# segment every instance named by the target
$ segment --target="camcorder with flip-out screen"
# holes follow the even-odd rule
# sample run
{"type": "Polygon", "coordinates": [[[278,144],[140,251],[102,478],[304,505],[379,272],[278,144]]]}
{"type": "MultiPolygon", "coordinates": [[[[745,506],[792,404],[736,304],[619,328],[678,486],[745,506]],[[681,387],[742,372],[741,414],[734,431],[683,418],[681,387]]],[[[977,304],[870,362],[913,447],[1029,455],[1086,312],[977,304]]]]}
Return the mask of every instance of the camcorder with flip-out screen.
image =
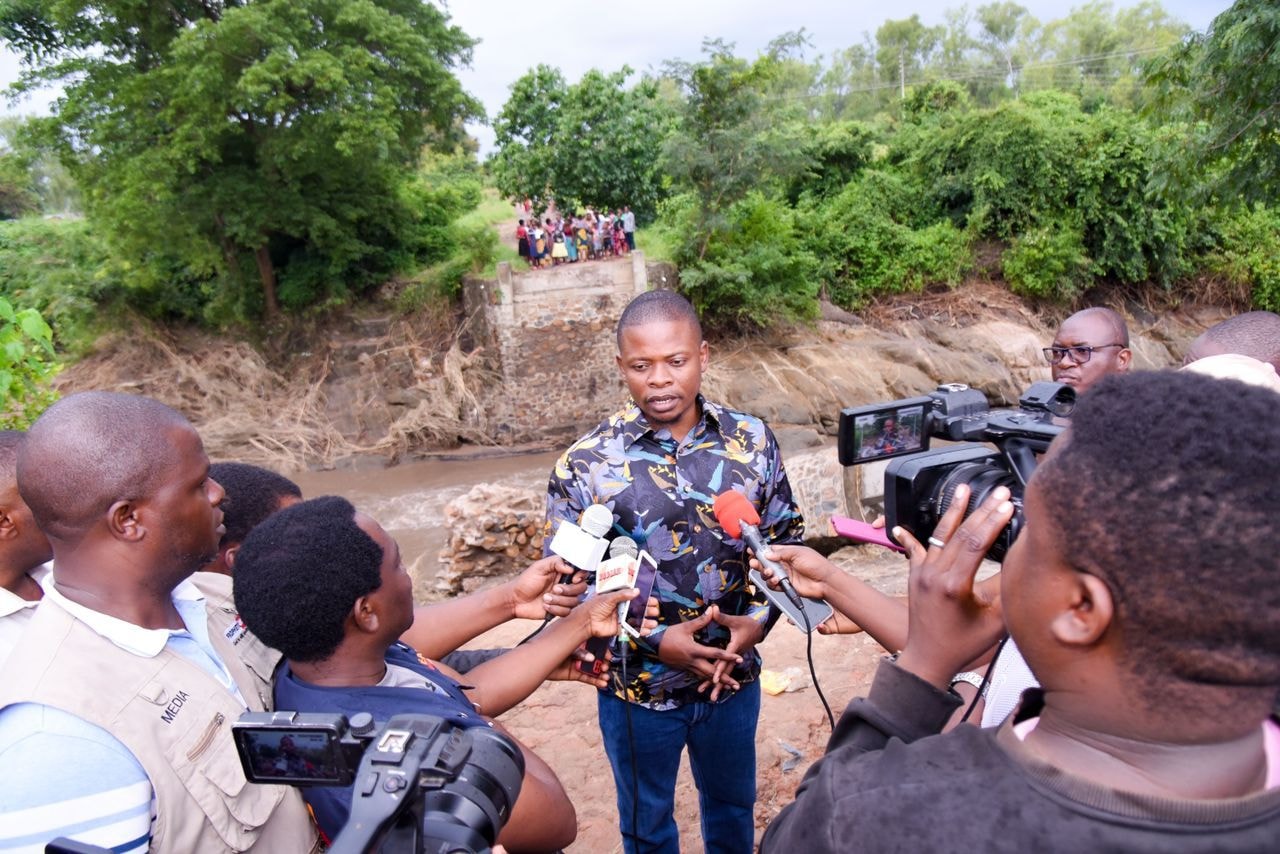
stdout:
{"type": "Polygon", "coordinates": [[[886,529],[900,526],[924,543],[952,503],[956,486],[967,484],[970,488],[966,517],[1000,485],[1009,488],[1015,511],[1011,521],[988,552],[989,559],[1001,561],[1023,526],[1023,491],[1035,467],[1037,458],[1063,429],[1075,402],[1075,390],[1059,382],[1036,382],[1020,396],[1018,409],[991,409],[983,393],[959,383],[941,385],[929,395],[841,410],[837,451],[841,465],[850,466],[888,459],[884,488],[886,529]],[[930,449],[931,437],[959,443],[930,449]]]}
{"type": "Polygon", "coordinates": [[[255,783],[301,786],[352,786],[350,819],[328,849],[333,854],[356,852],[480,852],[489,851],[510,814],[523,782],[524,760],[514,741],[489,727],[460,728],[445,719],[429,715],[395,715],[380,729],[367,712],[351,716],[280,711],[244,713],[231,729],[246,777],[255,783]]]}

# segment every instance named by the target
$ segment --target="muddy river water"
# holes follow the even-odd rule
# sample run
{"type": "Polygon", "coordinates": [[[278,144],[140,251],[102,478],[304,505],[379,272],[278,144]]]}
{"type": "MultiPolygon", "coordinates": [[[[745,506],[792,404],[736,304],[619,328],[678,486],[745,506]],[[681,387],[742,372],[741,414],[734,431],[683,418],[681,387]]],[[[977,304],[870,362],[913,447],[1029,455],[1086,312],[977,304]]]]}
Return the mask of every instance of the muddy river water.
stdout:
{"type": "Polygon", "coordinates": [[[289,476],[301,487],[305,498],[339,494],[381,523],[400,545],[405,566],[411,566],[425,555],[424,566],[433,566],[440,549],[447,543],[447,531],[444,524],[444,509],[447,503],[482,482],[544,487],[559,451],[466,459],[433,459],[408,462],[389,467],[368,467],[297,473],[289,476]]]}

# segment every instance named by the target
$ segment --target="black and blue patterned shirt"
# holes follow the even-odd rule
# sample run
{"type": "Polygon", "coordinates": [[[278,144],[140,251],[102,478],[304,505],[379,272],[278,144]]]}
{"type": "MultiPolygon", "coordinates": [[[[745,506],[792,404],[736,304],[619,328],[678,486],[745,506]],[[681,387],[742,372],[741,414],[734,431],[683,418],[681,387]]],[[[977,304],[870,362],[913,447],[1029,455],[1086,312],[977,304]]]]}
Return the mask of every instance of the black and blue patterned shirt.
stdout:
{"type": "MultiPolygon", "coordinates": [[[[697,691],[699,676],[664,665],[655,653],[667,626],[695,619],[714,603],[727,615],[748,615],[765,622],[772,616],[766,598],[748,584],[745,545],[722,530],[711,509],[716,495],[730,489],[741,493],[759,510],[761,535],[770,542],[800,543],[804,523],[795,505],[775,437],[761,419],[710,403],[699,396],[700,420],[679,443],[666,428],[653,429],[635,404],[610,417],[571,446],[556,463],[548,487],[546,544],[560,520],[578,521],[584,508],[601,502],[615,515],[611,536],[630,536],[659,563],[653,594],[660,602],[659,627],[649,638],[634,644],[628,658],[628,684],[623,685],[618,662],[614,662],[612,691],[619,697],[660,711],[707,698],[697,691]]],[[[722,648],[728,643],[728,630],[713,622],[696,637],[699,642],[722,648]]],[[[753,649],[733,676],[743,684],[758,677],[761,659],[753,649]]]]}

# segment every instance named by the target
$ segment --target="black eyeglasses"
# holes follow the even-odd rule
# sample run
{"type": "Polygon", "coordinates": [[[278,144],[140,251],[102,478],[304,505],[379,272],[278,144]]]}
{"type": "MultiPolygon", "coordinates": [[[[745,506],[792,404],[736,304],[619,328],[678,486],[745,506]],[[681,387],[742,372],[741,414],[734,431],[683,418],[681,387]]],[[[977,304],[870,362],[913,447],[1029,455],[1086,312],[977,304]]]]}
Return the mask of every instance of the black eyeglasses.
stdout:
{"type": "Polygon", "coordinates": [[[1106,344],[1108,345],[1088,346],[1052,347],[1041,348],[1047,362],[1052,365],[1059,365],[1068,354],[1076,364],[1083,364],[1088,362],[1093,351],[1113,347],[1124,348],[1124,344],[1106,344]]]}

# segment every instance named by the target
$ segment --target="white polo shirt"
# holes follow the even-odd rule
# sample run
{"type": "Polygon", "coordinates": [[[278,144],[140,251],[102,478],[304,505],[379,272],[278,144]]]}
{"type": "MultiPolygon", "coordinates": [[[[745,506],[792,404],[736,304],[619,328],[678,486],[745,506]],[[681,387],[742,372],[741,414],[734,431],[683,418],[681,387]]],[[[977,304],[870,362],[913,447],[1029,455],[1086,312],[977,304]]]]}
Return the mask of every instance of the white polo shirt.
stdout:
{"type": "MultiPolygon", "coordinates": [[[[1,666],[24,632],[39,602],[26,600],[4,588],[0,588],[0,664],[1,666]]],[[[47,563],[28,573],[44,590],[51,564],[47,563]]]]}

